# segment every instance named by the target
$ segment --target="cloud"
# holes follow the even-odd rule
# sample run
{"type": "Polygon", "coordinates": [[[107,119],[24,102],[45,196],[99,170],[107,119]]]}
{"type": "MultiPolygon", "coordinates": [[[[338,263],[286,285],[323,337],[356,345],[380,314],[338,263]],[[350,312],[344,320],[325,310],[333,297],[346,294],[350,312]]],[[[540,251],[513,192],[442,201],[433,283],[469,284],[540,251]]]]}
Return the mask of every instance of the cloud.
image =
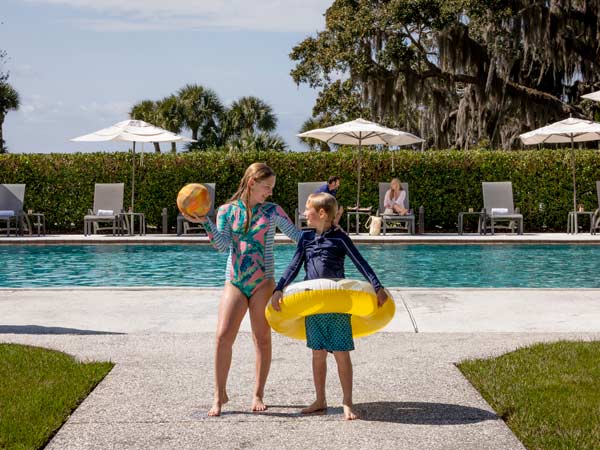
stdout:
{"type": "Polygon", "coordinates": [[[32,123],[40,123],[63,122],[75,119],[94,118],[100,121],[118,121],[128,117],[128,113],[131,107],[131,102],[125,101],[111,101],[103,103],[94,102],[84,105],[75,105],[59,101],[54,101],[41,95],[33,94],[24,96],[17,114],[21,115],[24,121],[32,123]]]}
{"type": "Polygon", "coordinates": [[[227,0],[171,0],[167,2],[159,0],[26,0],[32,3],[68,6],[93,15],[95,17],[85,17],[75,23],[80,27],[104,32],[119,31],[203,29],[214,30],[279,31],[313,32],[324,27],[324,12],[331,4],[333,0],[227,0]]]}
{"type": "Polygon", "coordinates": [[[101,103],[93,102],[89,104],[80,106],[79,109],[83,114],[107,119],[114,118],[118,118],[119,121],[129,117],[129,112],[132,106],[131,102],[123,101],[112,101],[114,102],[101,103]]]}

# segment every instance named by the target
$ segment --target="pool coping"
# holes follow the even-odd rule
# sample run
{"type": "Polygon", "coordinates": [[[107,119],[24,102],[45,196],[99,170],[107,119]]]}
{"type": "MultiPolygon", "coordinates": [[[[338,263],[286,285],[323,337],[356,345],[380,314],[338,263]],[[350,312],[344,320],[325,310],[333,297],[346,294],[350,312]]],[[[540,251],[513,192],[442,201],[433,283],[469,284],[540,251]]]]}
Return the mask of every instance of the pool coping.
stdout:
{"type": "MultiPolygon", "coordinates": [[[[600,235],[592,235],[588,233],[571,234],[563,233],[527,233],[522,235],[506,234],[484,235],[475,234],[435,233],[416,235],[404,235],[370,236],[366,233],[348,235],[355,243],[378,244],[455,244],[459,245],[484,244],[583,244],[600,245],[600,235]]],[[[141,236],[122,236],[96,235],[86,236],[78,234],[64,235],[28,236],[0,236],[0,245],[62,245],[66,244],[81,245],[125,244],[136,245],[144,244],[161,245],[210,245],[209,239],[204,235],[197,235],[153,234],[141,236]]],[[[288,237],[282,234],[277,234],[274,242],[283,244],[292,242],[288,237]]]]}

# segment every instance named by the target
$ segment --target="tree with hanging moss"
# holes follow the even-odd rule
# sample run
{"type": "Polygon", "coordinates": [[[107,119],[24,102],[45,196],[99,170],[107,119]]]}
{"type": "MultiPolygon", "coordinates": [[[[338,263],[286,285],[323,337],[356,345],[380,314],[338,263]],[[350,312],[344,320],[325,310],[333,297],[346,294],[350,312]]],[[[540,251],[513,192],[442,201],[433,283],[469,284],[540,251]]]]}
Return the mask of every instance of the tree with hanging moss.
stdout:
{"type": "Polygon", "coordinates": [[[296,84],[304,83],[320,91],[312,116],[335,118],[338,122],[361,116],[423,136],[429,146],[467,148],[484,143],[495,148],[512,148],[518,145],[518,134],[568,116],[592,116],[594,106],[581,102],[580,95],[600,88],[600,19],[600,0],[551,0],[540,2],[521,0],[335,0],[325,14],[326,28],[293,47],[290,57],[297,64],[290,73],[296,84]]]}

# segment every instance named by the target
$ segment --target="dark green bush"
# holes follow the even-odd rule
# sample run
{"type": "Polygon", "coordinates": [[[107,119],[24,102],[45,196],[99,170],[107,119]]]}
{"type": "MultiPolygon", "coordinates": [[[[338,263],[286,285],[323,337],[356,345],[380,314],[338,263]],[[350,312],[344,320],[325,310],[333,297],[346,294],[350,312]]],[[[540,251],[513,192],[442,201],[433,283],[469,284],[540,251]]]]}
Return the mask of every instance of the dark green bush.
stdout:
{"type": "MultiPolygon", "coordinates": [[[[572,176],[569,150],[493,151],[476,150],[415,152],[410,150],[392,151],[367,150],[362,152],[362,176],[361,205],[378,206],[378,182],[397,177],[410,184],[410,204],[416,210],[419,205],[425,206],[426,231],[456,231],[457,212],[470,208],[482,208],[481,182],[509,180],[513,183],[515,205],[524,214],[526,231],[565,231],[567,211],[572,210],[572,176]]],[[[135,210],[145,212],[150,224],[160,225],[162,207],[168,208],[170,226],[174,226],[177,213],[175,199],[179,189],[188,182],[215,182],[217,187],[216,202],[221,205],[234,192],[245,169],[252,162],[263,161],[269,164],[278,175],[273,201],[277,202],[293,217],[297,201],[297,182],[322,180],[333,174],[342,176],[339,201],[344,206],[356,203],[356,193],[358,154],[353,148],[331,153],[315,153],[246,152],[242,153],[205,152],[178,154],[144,154],[143,166],[136,155],[136,189],[135,210]]],[[[82,232],[84,214],[92,206],[94,182],[126,182],[125,205],[130,204],[132,159],[131,153],[95,153],[91,154],[0,154],[0,183],[27,183],[25,208],[46,213],[49,230],[56,232],[82,232]]],[[[595,181],[600,179],[600,153],[592,150],[576,150],[578,201],[588,210],[598,208],[595,181]]]]}

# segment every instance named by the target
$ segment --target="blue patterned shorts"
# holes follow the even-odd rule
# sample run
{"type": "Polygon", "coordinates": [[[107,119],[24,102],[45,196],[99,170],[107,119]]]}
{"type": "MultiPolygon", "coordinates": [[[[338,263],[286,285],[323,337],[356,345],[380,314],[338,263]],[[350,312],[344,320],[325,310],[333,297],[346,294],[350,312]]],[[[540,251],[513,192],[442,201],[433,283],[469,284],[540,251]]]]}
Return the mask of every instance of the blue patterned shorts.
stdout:
{"type": "Polygon", "coordinates": [[[351,318],[351,314],[332,313],[307,316],[305,319],[305,323],[307,339],[307,346],[314,350],[327,350],[328,352],[345,351],[349,351],[354,350],[354,343],[352,335],[351,318]]]}

